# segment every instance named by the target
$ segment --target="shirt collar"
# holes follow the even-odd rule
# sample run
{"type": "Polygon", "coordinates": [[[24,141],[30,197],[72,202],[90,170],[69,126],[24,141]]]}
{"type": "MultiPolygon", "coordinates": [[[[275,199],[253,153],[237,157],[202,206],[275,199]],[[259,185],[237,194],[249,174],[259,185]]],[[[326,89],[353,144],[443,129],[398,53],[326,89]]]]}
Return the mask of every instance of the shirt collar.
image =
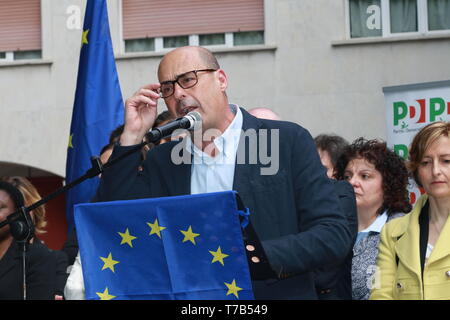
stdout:
{"type": "MultiPolygon", "coordinates": [[[[243,121],[243,117],[242,113],[240,109],[237,105],[233,104],[229,104],[230,109],[235,115],[233,120],[221,136],[217,137],[214,141],[214,143],[220,154],[222,154],[226,157],[233,155],[236,149],[239,142],[243,121]]],[[[203,157],[208,156],[194,144],[191,139],[191,136],[188,137],[186,146],[187,150],[191,150],[194,154],[198,156],[203,157]]]]}
{"type": "Polygon", "coordinates": [[[375,220],[369,227],[364,230],[360,231],[363,232],[375,232],[380,233],[382,228],[386,222],[388,218],[387,212],[385,211],[375,219],[375,220]]]}

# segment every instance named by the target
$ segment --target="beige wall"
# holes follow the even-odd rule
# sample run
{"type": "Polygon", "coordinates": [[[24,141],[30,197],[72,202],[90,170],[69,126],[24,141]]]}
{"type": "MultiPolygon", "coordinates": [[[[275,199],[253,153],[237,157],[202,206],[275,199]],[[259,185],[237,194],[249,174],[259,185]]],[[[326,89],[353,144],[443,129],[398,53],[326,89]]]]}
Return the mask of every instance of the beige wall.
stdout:
{"type": "MultiPolygon", "coordinates": [[[[229,78],[228,96],[232,102],[249,108],[259,106],[271,107],[285,119],[296,122],[306,127],[314,135],[325,132],[334,132],[350,140],[360,136],[385,138],[385,109],[382,87],[387,86],[449,79],[450,69],[450,38],[357,44],[342,42],[345,38],[345,0],[265,0],[266,45],[256,50],[219,50],[217,55],[229,78]]],[[[66,153],[76,80],[81,34],[81,30],[71,30],[67,28],[67,8],[71,5],[78,5],[84,13],[83,0],[42,0],[43,28],[43,62],[39,64],[0,66],[0,133],[3,138],[0,147],[0,160],[34,167],[64,176],[66,153]]],[[[120,0],[108,0],[111,31],[124,100],[141,86],[156,80],[156,70],[160,55],[140,55],[134,58],[126,57],[121,51],[120,0]]],[[[165,109],[162,102],[160,109],[165,109]]]]}

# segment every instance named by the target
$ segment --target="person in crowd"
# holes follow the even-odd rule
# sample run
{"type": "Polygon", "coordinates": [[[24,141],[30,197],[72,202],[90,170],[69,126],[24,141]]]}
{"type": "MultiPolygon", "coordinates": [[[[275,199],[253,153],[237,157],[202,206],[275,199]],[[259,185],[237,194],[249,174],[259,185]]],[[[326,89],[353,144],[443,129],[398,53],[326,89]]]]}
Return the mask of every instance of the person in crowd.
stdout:
{"type": "MultiPolygon", "coordinates": [[[[10,183],[20,191],[24,198],[26,208],[27,207],[41,200],[42,198],[35,186],[26,178],[21,176],[15,176],[7,177],[8,176],[1,178],[5,181],[10,183]]],[[[66,271],[68,262],[68,258],[65,252],[57,250],[52,250],[52,253],[56,258],[58,264],[57,273],[57,295],[55,295],[55,299],[59,300],[63,298],[63,291],[68,275],[66,271]]],[[[31,211],[30,214],[34,227],[34,233],[38,235],[46,232],[45,228],[47,224],[45,205],[42,205],[31,211]]],[[[36,242],[45,246],[38,237],[32,237],[29,242],[36,242]]]]}
{"type": "Polygon", "coordinates": [[[124,124],[120,125],[111,132],[109,138],[108,144],[112,145],[116,142],[120,140],[120,137],[123,132],[124,128],[124,124]]]}
{"type": "MultiPolygon", "coordinates": [[[[62,249],[68,256],[69,260],[68,276],[64,288],[64,297],[68,300],[85,300],[85,291],[81,265],[81,261],[76,230],[75,228],[68,233],[68,235],[62,249]]],[[[100,153],[100,161],[104,164],[108,161],[112,153],[115,143],[120,139],[120,135],[123,131],[123,124],[111,132],[109,143],[103,147],[100,153]]]]}
{"type": "MultiPolygon", "coordinates": [[[[344,138],[336,135],[320,134],[314,138],[316,145],[322,164],[326,168],[328,177],[332,180],[340,200],[341,206],[346,216],[349,229],[352,235],[352,243],[355,242],[358,229],[355,194],[352,187],[346,180],[337,180],[333,179],[336,164],[338,159],[349,144],[344,138]]],[[[315,273],[315,284],[317,293],[320,300],[352,300],[351,271],[353,251],[349,250],[348,255],[344,261],[340,264],[319,268],[315,273]]]]}
{"type": "MultiPolygon", "coordinates": [[[[75,228],[74,228],[68,232],[66,241],[65,241],[61,250],[67,254],[68,258],[68,273],[70,273],[73,265],[77,256],[79,250],[77,236],[75,228]]],[[[112,153],[115,143],[120,140],[120,136],[123,132],[124,128],[124,123],[115,128],[110,134],[107,144],[102,147],[100,151],[100,160],[102,164],[105,164],[109,159],[112,153]]],[[[99,177],[102,175],[100,173],[99,177]]]]}
{"type": "Polygon", "coordinates": [[[416,183],[425,190],[425,194],[419,198],[412,212],[387,224],[382,231],[377,266],[379,285],[373,288],[370,299],[421,300],[437,300],[441,299],[450,300],[450,225],[449,221],[450,205],[450,123],[439,121],[426,126],[419,131],[414,138],[410,147],[408,167],[416,183]]]}
{"type": "Polygon", "coordinates": [[[357,300],[365,300],[369,298],[370,290],[376,281],[374,276],[381,229],[387,221],[403,215],[411,210],[411,206],[409,202],[407,189],[408,181],[408,173],[403,159],[388,148],[385,142],[378,140],[367,140],[363,138],[359,138],[349,145],[338,160],[336,167],[336,179],[347,180],[353,186],[356,197],[358,228],[358,234],[353,249],[352,270],[351,274],[352,280],[352,299],[357,300]]]}
{"type": "Polygon", "coordinates": [[[334,174],[334,170],[336,166],[337,161],[345,149],[348,145],[348,143],[345,139],[340,136],[336,135],[325,134],[321,134],[316,136],[314,140],[322,163],[327,170],[327,174],[329,178],[333,178],[334,174]]]}
{"type": "MultiPolygon", "coordinates": [[[[164,125],[176,119],[171,115],[171,113],[167,110],[160,113],[155,120],[155,122],[152,128],[153,129],[164,125]]],[[[159,141],[155,143],[149,143],[145,145],[142,151],[143,155],[143,159],[144,161],[149,150],[158,145],[171,141],[172,137],[173,136],[169,136],[169,137],[164,138],[159,141]]],[[[144,141],[146,141],[146,139],[144,136],[144,141]]]]}
{"type": "MultiPolygon", "coordinates": [[[[25,206],[29,206],[33,204],[42,199],[39,193],[35,187],[27,178],[20,176],[12,176],[10,177],[6,176],[1,179],[10,183],[20,191],[24,197],[25,206]]],[[[41,234],[46,233],[45,228],[47,224],[46,215],[45,204],[31,211],[31,216],[34,226],[36,234],[41,234]]]]}
{"type": "MultiPolygon", "coordinates": [[[[67,258],[63,253],[50,250],[38,238],[33,238],[31,233],[29,237],[20,243],[14,239],[11,229],[17,230],[17,221],[12,224],[0,229],[0,300],[10,299],[15,300],[27,299],[28,300],[59,300],[63,299],[63,294],[62,289],[65,283],[65,273],[67,266],[67,258]],[[26,247],[25,262],[25,271],[24,273],[22,262],[22,255],[23,249],[22,244],[26,247]]],[[[25,206],[26,202],[22,193],[17,187],[1,179],[0,184],[0,221],[5,221],[10,214],[25,206]]],[[[37,221],[36,214],[36,210],[30,213],[32,221],[37,221]]],[[[42,228],[42,224],[37,223],[37,229],[42,228]]]]}
{"type": "MultiPolygon", "coordinates": [[[[170,122],[171,121],[175,120],[175,119],[168,110],[165,110],[158,115],[152,128],[153,129],[164,125],[170,122]]],[[[157,145],[165,143],[171,141],[171,137],[167,137],[167,138],[162,139],[158,142],[155,144],[157,145]]]]}
{"type": "MultiPolygon", "coordinates": [[[[254,296],[258,299],[316,299],[312,270],[320,266],[343,260],[351,246],[351,237],[336,194],[321,164],[312,138],[307,130],[293,123],[255,118],[243,109],[229,103],[226,91],[228,84],[227,76],[212,53],[205,48],[192,46],[174,49],[165,55],[159,65],[158,72],[159,82],[144,86],[126,101],[124,131],[111,157],[115,158],[140,142],[147,131],[153,126],[157,113],[157,100],[162,97],[172,115],[176,118],[194,110],[202,115],[201,129],[182,140],[180,155],[188,155],[185,162],[176,164],[172,157],[172,151],[181,142],[171,141],[150,150],[143,164],[144,169],[140,174],[136,169],[140,163],[139,155],[132,157],[103,174],[97,194],[96,201],[105,201],[167,196],[231,190],[236,190],[252,213],[250,220],[262,244],[267,260],[260,263],[251,272],[254,296]],[[272,151],[277,160],[266,164],[259,159],[254,163],[236,161],[241,155],[250,155],[253,147],[246,143],[239,143],[242,131],[250,130],[257,133],[265,131],[269,140],[273,139],[277,147],[272,151]],[[205,135],[213,130],[217,135],[205,135]],[[202,135],[201,139],[194,138],[197,133],[202,135]]],[[[267,152],[271,154],[270,140],[267,152]]],[[[255,135],[261,139],[262,135],[255,135]]]]}
{"type": "Polygon", "coordinates": [[[256,107],[251,109],[250,110],[249,108],[248,113],[256,117],[261,119],[274,120],[281,120],[280,116],[275,112],[269,108],[260,107],[256,107]]]}

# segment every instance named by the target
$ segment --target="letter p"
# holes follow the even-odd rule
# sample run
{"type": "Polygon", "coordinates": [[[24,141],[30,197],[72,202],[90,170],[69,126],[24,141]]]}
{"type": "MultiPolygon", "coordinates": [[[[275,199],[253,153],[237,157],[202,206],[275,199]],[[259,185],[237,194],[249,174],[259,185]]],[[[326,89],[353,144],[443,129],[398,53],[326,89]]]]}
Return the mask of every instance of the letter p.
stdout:
{"type": "Polygon", "coordinates": [[[400,101],[398,102],[394,102],[393,105],[393,112],[394,126],[396,126],[398,125],[400,120],[405,118],[407,116],[408,108],[405,102],[400,101]]]}
{"type": "Polygon", "coordinates": [[[430,122],[432,122],[436,121],[436,117],[444,113],[445,109],[445,101],[441,98],[431,98],[430,101],[430,122]]]}

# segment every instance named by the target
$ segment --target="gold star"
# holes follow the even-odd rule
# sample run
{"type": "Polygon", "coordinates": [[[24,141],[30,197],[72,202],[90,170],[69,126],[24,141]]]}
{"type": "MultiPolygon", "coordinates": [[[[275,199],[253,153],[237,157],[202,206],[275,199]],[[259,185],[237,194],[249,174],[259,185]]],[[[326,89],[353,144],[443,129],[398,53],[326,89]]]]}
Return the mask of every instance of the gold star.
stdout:
{"type": "Polygon", "coordinates": [[[194,245],[196,245],[195,241],[195,237],[197,237],[201,234],[195,233],[193,233],[192,228],[190,225],[187,231],[181,230],[180,231],[184,236],[183,243],[187,241],[191,241],[194,245]]]}
{"type": "Polygon", "coordinates": [[[156,218],[154,223],[153,224],[148,222],[146,223],[150,226],[151,230],[149,234],[149,235],[156,234],[157,234],[160,239],[161,237],[161,231],[167,228],[166,227],[160,226],[159,226],[157,218],[156,218]]]}
{"type": "Polygon", "coordinates": [[[229,255],[222,253],[220,246],[219,246],[217,250],[218,251],[208,251],[213,255],[213,259],[211,263],[213,263],[219,261],[224,267],[224,263],[223,259],[229,256],[229,255]]]}
{"type": "Polygon", "coordinates": [[[119,261],[116,261],[112,259],[112,255],[110,252],[107,258],[101,257],[100,257],[103,262],[104,262],[104,266],[103,266],[102,270],[104,270],[108,268],[113,272],[115,272],[114,267],[115,264],[119,263],[119,261]]]}
{"type": "Polygon", "coordinates": [[[100,298],[100,300],[110,300],[115,298],[117,296],[110,295],[108,291],[108,290],[107,286],[103,293],[97,292],[96,293],[100,298]]]}
{"type": "Polygon", "coordinates": [[[127,243],[130,247],[134,247],[132,245],[132,240],[136,239],[138,237],[133,236],[129,234],[129,229],[127,228],[125,232],[125,233],[118,232],[118,233],[122,238],[120,245],[127,243]]]}
{"type": "Polygon", "coordinates": [[[73,141],[73,135],[72,133],[69,137],[68,148],[74,148],[72,141],[73,141]]]}
{"type": "Polygon", "coordinates": [[[242,288],[238,287],[237,286],[234,278],[231,284],[227,283],[223,283],[227,286],[228,289],[227,296],[231,294],[233,294],[239,299],[238,295],[238,291],[244,290],[242,288]]]}
{"type": "Polygon", "coordinates": [[[88,40],[87,37],[89,30],[88,28],[86,31],[85,29],[82,33],[82,47],[84,44],[88,44],[88,40]]]}

